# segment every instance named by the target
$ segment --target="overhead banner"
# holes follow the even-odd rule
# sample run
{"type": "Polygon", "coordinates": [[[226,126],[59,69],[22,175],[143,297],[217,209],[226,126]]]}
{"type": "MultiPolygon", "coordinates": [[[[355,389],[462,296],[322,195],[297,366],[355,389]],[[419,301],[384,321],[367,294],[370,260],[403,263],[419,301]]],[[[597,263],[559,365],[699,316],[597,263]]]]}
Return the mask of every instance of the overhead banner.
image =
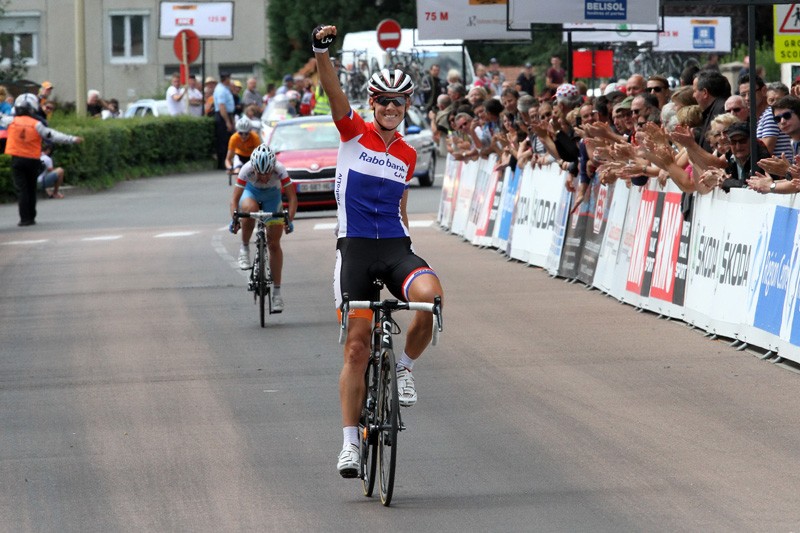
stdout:
{"type": "Polygon", "coordinates": [[[572,41],[579,43],[640,42],[653,42],[653,51],[663,52],[729,53],[731,49],[731,17],[704,18],[700,17],[664,17],[664,31],[656,32],[661,27],[657,24],[564,24],[563,42],[567,42],[568,38],[567,30],[572,30],[572,41]]]}
{"type": "Polygon", "coordinates": [[[658,24],[659,14],[659,0],[563,0],[557,3],[550,0],[509,0],[509,24],[512,29],[529,29],[532,23],[549,23],[556,24],[575,23],[658,24]]]}
{"type": "Polygon", "coordinates": [[[483,40],[530,40],[530,33],[508,31],[506,21],[506,0],[417,0],[417,26],[419,38],[425,40],[456,39],[483,40]]]}
{"type": "Polygon", "coordinates": [[[193,31],[202,39],[233,39],[233,19],[234,1],[226,2],[161,2],[159,8],[159,38],[173,38],[182,30],[189,29],[193,31]]]}

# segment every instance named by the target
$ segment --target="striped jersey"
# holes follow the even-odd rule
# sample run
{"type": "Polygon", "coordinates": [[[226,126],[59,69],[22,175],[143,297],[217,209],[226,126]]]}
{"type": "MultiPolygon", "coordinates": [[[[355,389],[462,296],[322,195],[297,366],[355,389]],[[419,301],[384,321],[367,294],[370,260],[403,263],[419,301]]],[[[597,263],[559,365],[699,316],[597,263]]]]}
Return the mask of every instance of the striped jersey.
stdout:
{"type": "Polygon", "coordinates": [[[400,207],[402,198],[413,175],[416,159],[416,152],[397,131],[387,147],[373,122],[368,123],[351,109],[347,115],[335,123],[340,135],[341,141],[338,154],[335,187],[338,222],[338,237],[356,237],[378,239],[408,237],[409,233],[403,222],[400,207]]]}

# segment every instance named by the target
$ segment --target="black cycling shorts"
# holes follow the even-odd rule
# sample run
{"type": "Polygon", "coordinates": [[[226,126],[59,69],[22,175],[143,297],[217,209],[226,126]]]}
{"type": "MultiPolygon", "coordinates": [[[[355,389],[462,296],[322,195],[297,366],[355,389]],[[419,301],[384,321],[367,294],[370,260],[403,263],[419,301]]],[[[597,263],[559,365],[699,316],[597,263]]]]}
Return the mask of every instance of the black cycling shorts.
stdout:
{"type": "Polygon", "coordinates": [[[410,238],[376,239],[345,237],[337,240],[337,258],[334,276],[334,290],[337,309],[341,306],[343,294],[348,294],[350,300],[374,300],[376,296],[374,280],[379,279],[383,281],[386,287],[394,297],[404,301],[408,300],[407,292],[410,284],[418,275],[435,274],[426,261],[416,255],[413,251],[410,238]]]}

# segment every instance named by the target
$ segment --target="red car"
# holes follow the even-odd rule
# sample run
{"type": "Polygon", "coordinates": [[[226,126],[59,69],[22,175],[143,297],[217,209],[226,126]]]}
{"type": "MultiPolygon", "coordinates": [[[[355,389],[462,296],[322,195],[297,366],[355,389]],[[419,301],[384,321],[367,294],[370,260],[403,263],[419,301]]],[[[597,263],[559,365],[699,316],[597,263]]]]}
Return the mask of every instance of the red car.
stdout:
{"type": "Polygon", "coordinates": [[[267,141],[276,154],[277,160],[285,166],[294,184],[298,199],[298,209],[335,209],[334,184],[339,141],[339,133],[329,115],[294,118],[281,121],[276,124],[267,141]]]}

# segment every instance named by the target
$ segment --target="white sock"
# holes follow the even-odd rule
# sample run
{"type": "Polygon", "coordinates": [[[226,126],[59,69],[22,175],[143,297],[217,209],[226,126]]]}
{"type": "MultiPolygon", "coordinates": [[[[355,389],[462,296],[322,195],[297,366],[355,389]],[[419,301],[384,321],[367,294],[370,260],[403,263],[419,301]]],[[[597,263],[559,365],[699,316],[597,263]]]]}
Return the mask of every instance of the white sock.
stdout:
{"type": "Polygon", "coordinates": [[[281,292],[280,290],[280,286],[276,285],[273,285],[273,295],[276,296],[280,296],[281,292]]]}
{"type": "Polygon", "coordinates": [[[343,429],[343,448],[349,444],[359,446],[358,428],[355,426],[344,426],[343,429]]]}
{"type": "Polygon", "coordinates": [[[240,251],[249,251],[249,244],[242,244],[240,247],[240,251]]]}
{"type": "Polygon", "coordinates": [[[397,362],[397,367],[404,367],[410,371],[412,370],[414,364],[414,360],[409,357],[404,351],[400,358],[397,362]]]}

